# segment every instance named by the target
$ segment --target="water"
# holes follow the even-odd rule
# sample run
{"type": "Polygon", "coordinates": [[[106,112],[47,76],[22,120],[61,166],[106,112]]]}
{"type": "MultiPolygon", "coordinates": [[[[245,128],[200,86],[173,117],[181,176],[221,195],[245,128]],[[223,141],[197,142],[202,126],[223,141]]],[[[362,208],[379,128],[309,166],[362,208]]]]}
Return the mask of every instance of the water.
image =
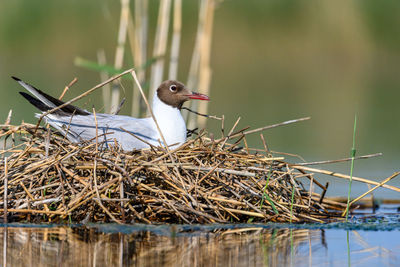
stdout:
{"type": "Polygon", "coordinates": [[[198,225],[134,225],[94,224],[83,226],[77,225],[71,226],[19,224],[4,226],[0,229],[1,246],[0,251],[3,266],[349,266],[397,266],[400,261],[400,217],[396,212],[395,206],[388,206],[373,217],[359,214],[353,218],[352,223],[312,224],[295,225],[283,224],[198,225]]]}

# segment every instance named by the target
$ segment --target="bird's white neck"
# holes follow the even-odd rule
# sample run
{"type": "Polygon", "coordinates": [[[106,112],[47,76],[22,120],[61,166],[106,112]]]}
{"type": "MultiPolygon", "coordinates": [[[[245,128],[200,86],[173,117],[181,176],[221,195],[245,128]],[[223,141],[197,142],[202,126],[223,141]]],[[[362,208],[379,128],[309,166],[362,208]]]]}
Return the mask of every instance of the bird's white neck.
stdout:
{"type": "MultiPolygon", "coordinates": [[[[153,98],[153,106],[152,104],[153,113],[155,117],[167,144],[170,145],[177,143],[181,144],[186,141],[186,125],[184,120],[179,109],[166,104],[162,101],[158,97],[156,92],[153,98]]],[[[160,136],[160,141],[162,141],[161,138],[160,136]]]]}

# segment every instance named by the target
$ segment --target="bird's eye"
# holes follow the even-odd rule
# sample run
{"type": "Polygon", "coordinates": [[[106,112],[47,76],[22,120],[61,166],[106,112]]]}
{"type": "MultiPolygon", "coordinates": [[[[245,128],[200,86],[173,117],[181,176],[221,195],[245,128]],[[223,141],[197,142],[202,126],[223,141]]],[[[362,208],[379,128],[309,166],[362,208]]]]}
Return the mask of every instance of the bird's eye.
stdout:
{"type": "Polygon", "coordinates": [[[171,85],[169,88],[171,92],[176,92],[177,90],[177,86],[175,85],[171,85]]]}

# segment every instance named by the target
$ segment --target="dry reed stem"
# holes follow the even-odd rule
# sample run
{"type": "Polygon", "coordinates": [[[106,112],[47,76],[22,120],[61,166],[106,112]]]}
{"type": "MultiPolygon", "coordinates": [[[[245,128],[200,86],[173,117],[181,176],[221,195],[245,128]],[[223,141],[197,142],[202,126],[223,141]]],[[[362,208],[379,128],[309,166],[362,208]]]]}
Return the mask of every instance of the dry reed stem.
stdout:
{"type": "MultiPolygon", "coordinates": [[[[211,47],[211,41],[213,21],[214,11],[215,5],[214,0],[202,0],[200,2],[198,26],[196,40],[189,71],[189,75],[187,84],[190,89],[193,90],[197,89],[200,93],[207,94],[209,93],[209,87],[211,79],[210,57],[211,47]]],[[[192,114],[186,113],[184,117],[188,124],[188,129],[196,128],[199,120],[202,120],[203,125],[199,126],[204,129],[205,121],[201,118],[197,117],[192,114]]],[[[190,107],[194,110],[198,109],[200,113],[206,113],[207,103],[192,102],[190,107]]]]}
{"type": "MultiPolygon", "coordinates": [[[[111,88],[110,84],[107,84],[103,87],[102,94],[104,109],[104,113],[110,113],[111,111],[111,103],[110,99],[111,95],[111,88]]],[[[99,49],[97,52],[97,58],[99,65],[106,65],[107,63],[106,57],[104,49],[99,49]]],[[[105,71],[100,71],[100,81],[103,82],[109,79],[109,74],[105,71]]]]}
{"type": "MultiPolygon", "coordinates": [[[[211,49],[211,45],[213,25],[214,18],[215,2],[214,0],[202,0],[206,2],[206,15],[205,20],[204,33],[200,47],[201,51],[200,63],[199,72],[199,80],[198,89],[200,93],[204,94],[209,95],[211,80],[211,73],[212,73],[210,65],[211,49]]],[[[208,101],[202,101],[198,103],[198,112],[203,113],[207,113],[208,105],[208,101]]],[[[206,117],[197,117],[197,123],[194,125],[201,129],[205,128],[206,122],[206,117]]],[[[194,126],[193,124],[188,126],[194,126]]]]}
{"type": "MultiPolygon", "coordinates": [[[[194,45],[192,57],[189,70],[187,82],[187,87],[193,90],[198,87],[199,78],[199,74],[200,50],[200,44],[203,37],[204,26],[205,22],[204,21],[206,9],[205,8],[205,1],[200,1],[200,2],[197,31],[195,45],[194,45]]],[[[194,123],[193,114],[187,112],[183,114],[183,116],[189,127],[193,126],[188,123],[191,121],[194,123]]],[[[189,104],[191,109],[196,109],[197,103],[193,102],[189,104]]]]}
{"type": "MultiPolygon", "coordinates": [[[[321,161],[311,162],[295,163],[295,165],[304,166],[316,165],[327,164],[338,163],[342,162],[351,161],[352,160],[351,156],[350,158],[346,158],[334,160],[329,160],[321,161]]],[[[359,156],[358,156],[354,158],[355,160],[362,159],[368,159],[374,157],[382,156],[384,154],[380,153],[376,153],[367,155],[359,156]]]]}
{"type": "MultiPolygon", "coordinates": [[[[131,12],[129,12],[128,31],[128,35],[130,46],[131,54],[133,58],[133,63],[135,68],[140,68],[143,64],[141,61],[142,59],[139,48],[139,41],[136,36],[137,29],[133,21],[131,12]]],[[[140,103],[140,92],[137,90],[135,82],[133,82],[131,105],[131,117],[139,117],[141,108],[140,103]]],[[[144,70],[138,70],[139,81],[142,82],[144,81],[143,76],[144,70]]],[[[141,1],[135,1],[136,3],[141,1]]]]}
{"type": "Polygon", "coordinates": [[[162,81],[163,80],[164,66],[166,52],[168,40],[168,35],[171,7],[171,0],[161,0],[160,3],[157,24],[156,34],[154,44],[153,56],[156,60],[151,69],[150,85],[149,92],[149,96],[151,97],[154,95],[155,91],[162,81]]]}
{"type": "MultiPolygon", "coordinates": [[[[123,63],[125,47],[127,32],[129,17],[129,0],[121,0],[121,9],[120,22],[119,27],[117,44],[115,56],[114,66],[116,69],[120,69],[123,67],[123,63]]],[[[119,85],[115,80],[112,84],[111,101],[111,113],[116,114],[117,108],[120,101],[120,90],[119,85]]]]}
{"type": "MultiPolygon", "coordinates": [[[[131,47],[133,59],[134,64],[135,68],[141,67],[145,64],[147,57],[147,42],[148,20],[148,0],[142,0],[140,1],[135,1],[134,15],[134,21],[130,16],[130,23],[128,27],[128,36],[130,40],[131,47]]],[[[134,82],[133,90],[131,114],[134,117],[139,117],[140,113],[141,101],[140,93],[135,83],[134,82]]],[[[145,70],[141,68],[137,72],[138,79],[141,85],[145,82],[145,70]]]]}
{"type": "Polygon", "coordinates": [[[9,125],[11,121],[12,114],[12,110],[11,108],[6,119],[5,123],[3,124],[8,125],[9,125]]]}
{"type": "MultiPolygon", "coordinates": [[[[60,215],[64,215],[66,214],[62,212],[52,211],[37,210],[27,209],[14,209],[10,208],[12,209],[7,209],[8,212],[17,213],[24,213],[41,214],[51,214],[60,215]]],[[[0,209],[0,212],[4,212],[5,211],[4,209],[0,209]]]]}
{"type": "MultiPolygon", "coordinates": [[[[391,180],[396,177],[400,174],[400,172],[396,172],[374,187],[372,188],[368,188],[370,189],[358,197],[354,199],[349,203],[348,207],[350,208],[350,206],[364,197],[372,192],[378,188],[382,186],[391,180]]],[[[347,206],[346,209],[342,214],[342,216],[345,216],[345,214],[347,211],[347,206]]]]}
{"type": "MultiPolygon", "coordinates": [[[[303,166],[293,165],[290,167],[300,170],[308,171],[316,173],[319,173],[343,179],[350,179],[350,176],[348,175],[343,174],[335,172],[307,167],[303,166]]],[[[355,181],[373,185],[378,185],[381,183],[363,178],[353,176],[352,179],[355,181]]],[[[393,190],[397,192],[400,192],[400,188],[384,184],[383,183],[382,187],[393,190]]]]}
{"type": "Polygon", "coordinates": [[[239,122],[241,118],[242,117],[238,117],[238,118],[229,132],[227,137],[223,140],[222,147],[226,146],[225,145],[225,144],[231,136],[234,130],[239,122]]]}
{"type": "Polygon", "coordinates": [[[168,79],[175,80],[177,80],[178,76],[178,64],[179,60],[180,42],[181,37],[182,19],[182,0],[174,0],[173,13],[173,31],[171,45],[170,62],[168,79]]]}
{"type": "Polygon", "coordinates": [[[66,93],[70,88],[71,87],[76,83],[78,79],[75,77],[64,89],[62,93],[59,98],[61,101],[62,99],[65,95],[66,93]]]}
{"type": "Polygon", "coordinates": [[[8,168],[7,157],[5,157],[4,160],[4,192],[3,203],[4,209],[3,207],[4,213],[3,217],[4,215],[3,222],[6,223],[7,223],[7,215],[8,209],[7,211],[8,201],[8,168]]]}

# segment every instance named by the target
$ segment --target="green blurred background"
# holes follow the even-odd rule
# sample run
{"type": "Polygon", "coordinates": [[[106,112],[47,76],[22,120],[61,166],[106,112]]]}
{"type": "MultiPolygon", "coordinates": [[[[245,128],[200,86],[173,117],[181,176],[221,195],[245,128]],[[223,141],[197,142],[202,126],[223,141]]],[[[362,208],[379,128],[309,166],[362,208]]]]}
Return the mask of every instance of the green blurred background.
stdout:
{"type": "MultiPolygon", "coordinates": [[[[380,152],[385,153],[382,157],[356,162],[355,175],[380,180],[399,170],[400,142],[399,136],[400,124],[398,105],[400,98],[400,0],[331,1],[281,0],[272,1],[250,0],[225,0],[218,5],[215,14],[211,67],[212,71],[210,114],[225,115],[228,129],[240,115],[241,119],[238,129],[247,126],[254,128],[310,115],[312,120],[267,131],[263,134],[272,150],[299,154],[309,161],[349,157],[352,140],[354,114],[358,113],[357,144],[358,155],[380,152]]],[[[104,47],[109,64],[113,64],[119,23],[120,2],[108,0],[72,0],[66,1],[44,0],[1,0],[0,6],[0,121],[6,119],[9,109],[13,109],[12,123],[17,124],[22,121],[35,122],[33,114],[36,110],[17,93],[22,89],[9,76],[17,76],[50,93],[59,95],[64,87],[76,76],[79,80],[66,95],[66,99],[71,98],[99,83],[99,74],[73,65],[77,56],[96,61],[97,50],[104,47]]],[[[186,82],[197,26],[198,1],[183,1],[183,26],[179,72],[180,80],[186,82]]],[[[78,104],[89,109],[94,105],[98,109],[102,107],[100,90],[78,104]]],[[[159,1],[150,0],[150,31],[154,34],[159,1]]],[[[318,167],[349,173],[350,163],[318,167]]],[[[210,120],[207,129],[219,137],[221,124],[210,120]]],[[[257,133],[249,140],[252,147],[263,147],[257,133]]],[[[400,198],[398,194],[381,189],[382,196],[400,198]]],[[[345,181],[334,180],[339,184],[337,192],[345,190],[345,181]]],[[[131,85],[128,82],[124,94],[129,102],[131,85]]],[[[130,68],[133,59],[126,57],[125,67],[130,68]]],[[[130,114],[128,102],[120,113],[130,114]]],[[[400,186],[397,180],[390,183],[400,186]]],[[[151,40],[148,51],[152,52],[151,40]]],[[[366,191],[364,184],[359,190],[366,191]]]]}

